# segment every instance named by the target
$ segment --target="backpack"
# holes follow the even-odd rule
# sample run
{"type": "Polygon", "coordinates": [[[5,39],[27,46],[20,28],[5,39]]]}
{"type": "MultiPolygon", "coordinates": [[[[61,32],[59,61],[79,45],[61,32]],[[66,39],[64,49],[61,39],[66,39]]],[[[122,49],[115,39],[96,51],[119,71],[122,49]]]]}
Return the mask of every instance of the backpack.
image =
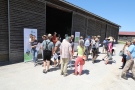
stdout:
{"type": "Polygon", "coordinates": [[[48,44],[46,41],[46,46],[45,50],[48,51],[49,51],[48,46],[50,42],[48,44]]]}
{"type": "Polygon", "coordinates": [[[106,50],[108,50],[108,43],[107,41],[104,45],[106,50]]]}

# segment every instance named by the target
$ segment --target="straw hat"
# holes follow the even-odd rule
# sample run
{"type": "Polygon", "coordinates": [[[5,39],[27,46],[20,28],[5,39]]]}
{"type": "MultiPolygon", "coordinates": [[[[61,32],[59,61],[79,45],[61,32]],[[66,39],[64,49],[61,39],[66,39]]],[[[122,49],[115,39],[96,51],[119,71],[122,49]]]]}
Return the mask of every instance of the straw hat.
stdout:
{"type": "Polygon", "coordinates": [[[109,39],[109,40],[114,38],[111,37],[106,38],[109,39]]]}
{"type": "Polygon", "coordinates": [[[95,37],[95,41],[98,41],[100,39],[96,38],[95,37]]]}
{"type": "Polygon", "coordinates": [[[74,35],[71,35],[71,37],[74,37],[74,35]]]}
{"type": "Polygon", "coordinates": [[[52,34],[48,34],[48,38],[52,38],[52,34]]]}
{"type": "Polygon", "coordinates": [[[80,39],[83,39],[82,35],[81,37],[80,35],[80,39]]]}
{"type": "Polygon", "coordinates": [[[96,36],[99,38],[102,36],[98,35],[96,36]]]}

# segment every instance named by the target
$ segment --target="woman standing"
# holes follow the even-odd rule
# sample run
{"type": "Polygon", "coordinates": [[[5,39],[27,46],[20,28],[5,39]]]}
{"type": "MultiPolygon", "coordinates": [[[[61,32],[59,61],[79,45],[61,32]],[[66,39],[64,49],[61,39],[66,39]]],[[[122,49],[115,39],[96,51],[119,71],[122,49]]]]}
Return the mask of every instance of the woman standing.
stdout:
{"type": "Polygon", "coordinates": [[[101,60],[105,60],[105,64],[107,65],[109,60],[113,59],[112,58],[112,46],[113,48],[112,44],[113,40],[112,37],[109,37],[108,39],[108,43],[107,47],[108,45],[107,50],[107,55],[101,60]]]}
{"type": "Polygon", "coordinates": [[[32,38],[31,45],[33,58],[34,64],[34,66],[38,65],[36,64],[38,52],[36,49],[37,45],[38,45],[38,41],[36,40],[34,36],[32,38]]]}
{"type": "Polygon", "coordinates": [[[83,41],[80,41],[79,46],[77,46],[78,57],[77,58],[75,62],[75,73],[73,74],[77,75],[78,73],[78,64],[80,64],[79,76],[80,75],[82,74],[82,71],[84,63],[84,59],[83,58],[85,50],[84,43],[83,41]]]}
{"type": "Polygon", "coordinates": [[[123,69],[126,63],[126,59],[128,50],[128,48],[131,44],[131,42],[130,41],[126,41],[126,43],[123,48],[124,53],[123,58],[123,62],[122,69],[123,69]]]}

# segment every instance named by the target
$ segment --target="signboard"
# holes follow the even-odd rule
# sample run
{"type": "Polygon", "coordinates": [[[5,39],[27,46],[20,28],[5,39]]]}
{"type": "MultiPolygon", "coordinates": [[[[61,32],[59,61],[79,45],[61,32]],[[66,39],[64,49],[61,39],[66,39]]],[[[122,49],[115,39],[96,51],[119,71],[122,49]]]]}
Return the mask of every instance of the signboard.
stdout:
{"type": "Polygon", "coordinates": [[[24,62],[32,61],[33,60],[32,57],[33,59],[31,49],[31,42],[30,44],[31,40],[30,35],[34,35],[36,38],[37,40],[37,29],[34,29],[24,28],[24,62]]]}
{"type": "Polygon", "coordinates": [[[80,32],[75,32],[75,43],[78,43],[79,41],[80,36],[80,32]]]}
{"type": "Polygon", "coordinates": [[[80,32],[75,32],[75,38],[74,47],[74,51],[77,51],[77,47],[79,42],[80,36],[80,32]]]}

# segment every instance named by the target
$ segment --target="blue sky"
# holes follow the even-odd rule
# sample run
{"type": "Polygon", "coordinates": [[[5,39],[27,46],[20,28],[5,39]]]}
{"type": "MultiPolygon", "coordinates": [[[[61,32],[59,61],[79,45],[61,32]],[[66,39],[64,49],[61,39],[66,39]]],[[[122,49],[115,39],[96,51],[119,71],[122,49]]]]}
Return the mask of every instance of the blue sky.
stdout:
{"type": "Polygon", "coordinates": [[[82,8],[95,14],[102,17],[115,23],[121,26],[120,31],[135,31],[135,0],[65,0],[67,1],[82,8]]]}

